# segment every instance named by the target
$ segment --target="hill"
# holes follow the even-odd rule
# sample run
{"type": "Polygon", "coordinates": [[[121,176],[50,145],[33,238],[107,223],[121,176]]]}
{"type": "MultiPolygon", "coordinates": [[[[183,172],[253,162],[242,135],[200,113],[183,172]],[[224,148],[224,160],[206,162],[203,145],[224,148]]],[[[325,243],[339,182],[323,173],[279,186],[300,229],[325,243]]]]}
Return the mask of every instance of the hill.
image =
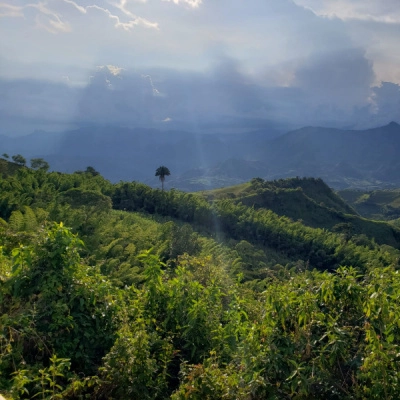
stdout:
{"type": "Polygon", "coordinates": [[[181,131],[162,131],[154,129],[132,129],[110,126],[89,126],[61,133],[36,132],[25,137],[2,139],[2,151],[12,154],[19,153],[27,157],[44,157],[55,170],[67,172],[84,169],[89,165],[93,166],[107,178],[114,182],[121,180],[138,180],[156,187],[157,181],[151,172],[159,165],[166,165],[172,173],[168,186],[188,191],[203,190],[245,182],[257,176],[269,180],[298,176],[321,177],[329,186],[339,189],[351,187],[372,190],[400,186],[400,162],[397,156],[400,151],[400,125],[393,122],[385,126],[361,131],[314,127],[303,128],[283,134],[272,130],[258,131],[239,134],[203,134],[181,131]]]}
{"type": "Polygon", "coordinates": [[[368,192],[357,190],[348,189],[346,190],[338,191],[338,194],[361,215],[367,218],[378,220],[392,220],[400,218],[400,189],[384,190],[376,190],[368,192]]]}
{"type": "Polygon", "coordinates": [[[298,176],[320,177],[330,186],[336,188],[360,188],[369,190],[374,189],[400,186],[399,161],[397,154],[400,150],[400,125],[394,122],[385,126],[361,131],[316,127],[307,127],[292,131],[268,141],[258,143],[257,147],[253,153],[247,157],[232,158],[220,163],[214,167],[199,171],[193,176],[181,176],[175,183],[177,187],[181,185],[187,189],[200,190],[211,188],[214,183],[225,180],[227,186],[251,179],[250,174],[269,180],[298,176]]]}
{"type": "Polygon", "coordinates": [[[379,243],[384,243],[397,247],[400,243],[400,231],[389,224],[381,222],[375,222],[362,217],[339,196],[332,191],[321,179],[305,178],[296,178],[282,179],[275,181],[265,181],[260,178],[256,178],[249,183],[231,187],[200,192],[203,197],[210,201],[229,199],[235,202],[257,209],[261,208],[268,209],[279,215],[288,217],[295,221],[300,221],[304,224],[312,227],[332,230],[350,235],[365,235],[370,238],[374,238],[379,243]]]}
{"type": "Polygon", "coordinates": [[[302,176],[319,176],[332,187],[367,186],[400,185],[399,169],[400,163],[397,155],[400,150],[400,125],[394,122],[386,126],[362,131],[347,131],[335,129],[309,127],[288,133],[274,140],[267,146],[259,151],[259,157],[268,157],[268,163],[271,169],[270,175],[278,174],[283,175],[296,174],[302,176]]]}

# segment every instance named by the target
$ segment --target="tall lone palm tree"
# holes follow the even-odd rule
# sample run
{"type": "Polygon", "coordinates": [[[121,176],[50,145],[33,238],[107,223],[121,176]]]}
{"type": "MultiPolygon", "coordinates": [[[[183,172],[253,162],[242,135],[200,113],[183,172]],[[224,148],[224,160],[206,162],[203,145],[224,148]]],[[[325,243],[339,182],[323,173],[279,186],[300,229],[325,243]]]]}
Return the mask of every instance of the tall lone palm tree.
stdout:
{"type": "Polygon", "coordinates": [[[158,176],[162,184],[162,192],[164,189],[164,185],[165,177],[170,175],[170,172],[168,168],[164,166],[159,166],[156,171],[155,176],[158,176]]]}

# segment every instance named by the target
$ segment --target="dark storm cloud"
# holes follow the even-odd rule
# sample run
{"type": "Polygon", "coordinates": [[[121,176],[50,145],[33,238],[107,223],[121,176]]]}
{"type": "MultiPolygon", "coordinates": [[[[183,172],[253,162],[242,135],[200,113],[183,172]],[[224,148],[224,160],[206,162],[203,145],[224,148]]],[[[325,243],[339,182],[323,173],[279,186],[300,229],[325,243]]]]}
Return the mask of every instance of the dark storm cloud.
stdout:
{"type": "Polygon", "coordinates": [[[75,113],[76,101],[79,95],[79,90],[70,86],[65,84],[38,80],[26,79],[9,81],[0,79],[0,111],[1,115],[0,122],[0,134],[4,134],[11,135],[16,134],[29,133],[36,129],[50,128],[51,129],[56,126],[63,128],[66,122],[71,121],[75,113]]]}
{"type": "Polygon", "coordinates": [[[223,126],[227,132],[239,129],[237,121],[241,121],[240,130],[250,130],[261,121],[277,121],[296,126],[315,124],[341,126],[356,125],[363,121],[387,123],[386,118],[399,119],[399,85],[387,83],[371,88],[374,77],[372,67],[361,49],[348,49],[331,53],[318,53],[305,60],[293,71],[294,77],[291,87],[267,86],[253,75],[246,72],[241,63],[226,57],[219,58],[212,68],[204,72],[182,71],[163,69],[126,70],[113,66],[98,67],[92,74],[88,84],[84,86],[29,80],[1,81],[0,85],[3,95],[0,103],[2,116],[0,127],[0,134],[10,134],[8,128],[17,117],[33,130],[47,122],[78,126],[86,123],[178,129],[197,130],[206,127],[210,129],[223,126]]]}
{"type": "Polygon", "coordinates": [[[251,78],[240,72],[239,65],[232,60],[224,59],[219,61],[213,69],[204,73],[188,72],[178,72],[171,70],[122,71],[118,74],[113,75],[108,68],[98,69],[92,78],[90,84],[82,91],[78,109],[77,120],[96,121],[104,123],[114,123],[147,125],[165,122],[184,122],[198,126],[211,120],[215,120],[223,116],[258,116],[262,115],[265,105],[263,90],[253,82],[251,78]]]}

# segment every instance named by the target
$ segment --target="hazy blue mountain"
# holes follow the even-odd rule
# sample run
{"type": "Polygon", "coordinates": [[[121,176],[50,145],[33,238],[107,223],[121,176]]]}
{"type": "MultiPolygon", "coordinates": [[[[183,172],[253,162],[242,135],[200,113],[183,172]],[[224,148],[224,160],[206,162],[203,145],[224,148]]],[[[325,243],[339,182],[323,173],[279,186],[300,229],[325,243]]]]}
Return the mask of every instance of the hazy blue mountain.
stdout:
{"type": "Polygon", "coordinates": [[[54,170],[69,172],[85,169],[89,165],[94,167],[110,180],[138,180],[153,185],[159,184],[153,173],[159,165],[167,165],[172,174],[166,182],[166,187],[174,187],[186,190],[200,190],[240,183],[255,177],[270,179],[298,176],[320,177],[331,186],[338,188],[355,187],[371,189],[400,185],[400,125],[394,122],[385,126],[361,131],[316,127],[306,127],[283,134],[276,129],[258,130],[244,134],[203,134],[177,130],[163,131],[155,129],[133,129],[111,126],[88,126],[60,133],[37,131],[30,135],[16,138],[0,137],[0,153],[21,154],[28,159],[32,157],[44,157],[54,170]]]}
{"type": "Polygon", "coordinates": [[[0,151],[12,154],[21,153],[27,158],[40,156],[45,158],[50,164],[53,169],[68,172],[86,168],[89,164],[97,169],[106,177],[114,181],[125,180],[141,180],[153,184],[153,171],[157,166],[162,164],[167,165],[176,177],[194,168],[209,168],[232,157],[251,157],[260,143],[275,137],[282,132],[272,129],[268,131],[256,131],[245,134],[201,134],[176,130],[164,131],[153,129],[132,129],[110,126],[87,126],[79,129],[58,133],[35,132],[30,135],[13,138],[2,136],[0,151]]]}
{"type": "Polygon", "coordinates": [[[304,176],[318,176],[334,186],[345,187],[352,181],[354,186],[368,186],[367,182],[374,185],[400,184],[400,157],[400,125],[394,122],[385,126],[362,131],[329,129],[309,127],[287,133],[271,142],[258,152],[258,157],[268,157],[268,164],[271,168],[269,176],[282,176],[293,174],[304,176]]]}

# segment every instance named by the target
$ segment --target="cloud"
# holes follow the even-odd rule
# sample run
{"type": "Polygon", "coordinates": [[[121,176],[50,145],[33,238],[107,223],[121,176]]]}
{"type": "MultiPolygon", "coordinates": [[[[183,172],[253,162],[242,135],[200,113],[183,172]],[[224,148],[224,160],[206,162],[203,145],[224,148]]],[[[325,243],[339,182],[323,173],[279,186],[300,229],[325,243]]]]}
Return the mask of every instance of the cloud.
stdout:
{"type": "MultiPolygon", "coordinates": [[[[395,23],[376,22],[364,17],[368,14],[383,22],[386,17],[397,18],[396,0],[375,1],[347,0],[253,0],[249,2],[237,0],[0,0],[0,36],[7,38],[0,45],[0,56],[8,62],[1,62],[1,76],[12,78],[26,77],[47,80],[61,80],[63,75],[69,77],[68,85],[78,87],[74,120],[131,125],[168,125],[173,130],[181,124],[197,130],[203,122],[211,126],[225,120],[258,121],[264,119],[279,119],[298,124],[320,124],[331,121],[343,126],[362,117],[375,119],[388,109],[383,100],[390,97],[388,91],[375,89],[381,87],[380,81],[400,83],[398,48],[400,33],[395,23]],[[172,119],[168,124],[160,123],[167,117],[172,119]],[[47,31],[61,34],[48,36],[47,31]]],[[[20,106],[15,101],[11,103],[22,115],[32,99],[19,88],[20,106]]],[[[50,96],[55,94],[47,90],[43,95],[50,96]]]]}
{"type": "Polygon", "coordinates": [[[173,2],[173,3],[178,5],[182,3],[182,4],[186,4],[190,6],[191,7],[195,8],[199,7],[202,3],[202,0],[162,0],[168,2],[173,2]]]}
{"type": "Polygon", "coordinates": [[[369,98],[370,94],[370,88],[374,81],[375,77],[371,62],[365,56],[363,49],[347,49],[323,54],[316,54],[308,60],[296,71],[295,85],[300,87],[308,93],[310,101],[316,104],[320,103],[331,104],[344,109],[348,109],[356,106],[365,105],[369,98]]]}
{"type": "Polygon", "coordinates": [[[17,6],[5,3],[0,3],[0,17],[23,17],[24,15],[22,7],[17,6]]]}
{"type": "Polygon", "coordinates": [[[22,17],[26,18],[26,13],[28,9],[33,9],[37,11],[34,18],[36,27],[42,28],[47,31],[51,33],[68,32],[70,31],[70,26],[67,22],[62,20],[60,14],[48,8],[46,2],[39,2],[37,3],[32,3],[20,6],[13,6],[9,4],[5,3],[0,3],[0,9],[6,10],[0,13],[0,17],[22,17]]]}
{"type": "MultiPolygon", "coordinates": [[[[71,32],[71,24],[59,9],[59,3],[54,0],[48,0],[18,6],[7,3],[0,3],[0,17],[23,17],[29,20],[27,10],[32,9],[37,11],[34,19],[36,27],[42,28],[50,33],[54,33],[71,32]]],[[[129,16],[129,21],[123,21],[121,17],[108,9],[97,4],[92,4],[84,6],[73,0],[62,0],[63,3],[71,6],[80,13],[85,15],[92,10],[97,10],[104,14],[114,21],[114,27],[123,29],[128,32],[137,26],[141,26],[148,28],[158,29],[158,23],[147,20],[130,12],[125,9],[126,1],[122,0],[119,4],[116,4],[117,9],[122,10],[124,14],[129,16]]]]}
{"type": "Polygon", "coordinates": [[[70,31],[70,27],[69,23],[63,20],[60,14],[53,10],[48,7],[46,2],[40,2],[36,3],[32,3],[20,6],[11,5],[6,3],[0,3],[0,9],[5,10],[0,13],[0,17],[26,17],[26,11],[29,9],[33,9],[37,11],[34,19],[36,26],[44,29],[51,33],[68,32],[70,31]]]}
{"type": "Polygon", "coordinates": [[[114,68],[107,67],[98,67],[88,85],[80,91],[80,98],[77,104],[77,111],[75,117],[75,121],[82,123],[100,123],[135,126],[151,126],[156,121],[160,121],[167,115],[160,109],[160,103],[154,91],[155,89],[153,82],[148,76],[139,72],[122,70],[117,75],[114,68]]]}
{"type": "Polygon", "coordinates": [[[122,22],[120,17],[110,12],[107,8],[101,7],[95,4],[86,6],[80,6],[75,2],[71,0],[63,0],[65,3],[70,4],[81,13],[85,14],[91,9],[95,9],[100,11],[106,14],[110,18],[115,21],[115,27],[124,29],[125,31],[129,31],[136,26],[141,25],[148,28],[153,28],[158,29],[158,24],[154,22],[149,21],[144,18],[138,17],[126,9],[127,0],[123,0],[119,3],[114,4],[114,6],[121,10],[124,14],[130,16],[128,17],[133,18],[127,22],[122,22]]]}
{"type": "Polygon", "coordinates": [[[36,4],[29,4],[23,7],[26,8],[31,8],[35,9],[39,11],[35,18],[36,25],[46,30],[51,33],[70,32],[71,30],[70,24],[66,21],[63,21],[61,15],[47,7],[45,2],[40,2],[36,4]]]}
{"type": "Polygon", "coordinates": [[[241,64],[237,61],[227,58],[220,59],[212,68],[204,72],[180,71],[165,69],[131,70],[111,65],[101,66],[92,71],[92,77],[86,86],[73,86],[65,77],[64,84],[32,80],[0,81],[0,90],[3,95],[0,101],[1,118],[0,133],[6,133],[4,126],[11,126],[16,119],[29,128],[28,133],[47,124],[56,123],[63,125],[102,124],[135,127],[162,128],[196,131],[203,130],[232,132],[243,130],[263,129],[269,121],[282,122],[291,126],[322,125],[342,127],[355,126],[365,127],[384,124],[392,120],[400,121],[400,86],[390,83],[384,83],[371,89],[370,85],[373,78],[373,73],[361,50],[354,49],[347,52],[315,56],[305,61],[295,72],[295,86],[289,87],[265,86],[243,71],[241,64]]]}
{"type": "Polygon", "coordinates": [[[104,66],[97,66],[97,69],[100,70],[107,70],[111,75],[116,76],[120,75],[124,69],[124,68],[119,67],[112,65],[108,65],[104,66]]]}
{"type": "MultiPolygon", "coordinates": [[[[238,60],[248,69],[259,75],[268,75],[282,85],[290,86],[293,81],[294,71],[303,61],[317,52],[334,51],[356,47],[365,48],[367,57],[373,62],[378,78],[376,84],[381,80],[400,79],[397,66],[399,62],[395,57],[399,34],[391,31],[386,34],[376,27],[371,30],[370,25],[359,21],[351,24],[337,18],[324,18],[289,0],[270,1],[252,0],[251,5],[241,0],[198,1],[168,0],[41,0],[42,4],[57,15],[60,21],[53,18],[52,24],[39,21],[53,32],[71,32],[62,36],[62,47],[58,37],[52,38],[31,30],[31,47],[24,44],[23,32],[27,32],[27,25],[35,21],[34,11],[41,14],[43,19],[49,18],[37,9],[24,9],[26,3],[39,4],[39,0],[0,0],[16,7],[7,9],[7,13],[17,15],[22,13],[26,16],[14,24],[9,23],[0,28],[0,33],[3,37],[9,32],[9,47],[20,53],[19,57],[29,62],[40,61],[53,62],[52,57],[60,63],[69,63],[92,68],[100,64],[117,64],[126,67],[164,67],[199,70],[208,69],[214,58],[223,55],[238,60]],[[390,54],[390,61],[379,62],[383,56],[390,54]],[[390,63],[394,67],[385,68],[390,63]]],[[[4,6],[0,11],[6,13],[4,6]]],[[[296,0],[304,2],[313,0],[296,0]]]]}
{"type": "Polygon", "coordinates": [[[121,28],[126,31],[131,31],[134,27],[138,26],[142,26],[146,28],[151,28],[158,29],[158,23],[150,21],[144,18],[130,14],[130,18],[134,18],[126,22],[122,22],[120,17],[112,13],[106,8],[100,7],[96,5],[92,5],[85,7],[86,11],[91,9],[95,9],[100,11],[104,13],[111,19],[115,22],[115,28],[121,28]]]}
{"type": "Polygon", "coordinates": [[[295,3],[313,11],[317,15],[332,18],[338,18],[344,20],[358,20],[392,24],[400,24],[400,12],[398,0],[350,0],[338,0],[334,1],[328,0],[294,0],[295,3]]]}
{"type": "Polygon", "coordinates": [[[371,106],[371,83],[375,79],[370,63],[359,48],[332,54],[316,54],[302,63],[294,72],[293,87],[266,86],[244,71],[240,62],[227,58],[220,58],[212,68],[202,73],[157,69],[142,71],[125,70],[114,76],[108,67],[98,69],[90,83],[82,92],[82,97],[78,107],[80,119],[135,126],[156,126],[161,121],[167,122],[166,115],[169,123],[181,129],[197,130],[205,126],[220,126],[223,120],[227,129],[236,129],[234,122],[240,119],[250,126],[256,121],[281,120],[299,126],[305,124],[329,124],[334,120],[336,126],[345,125],[355,119],[354,114],[357,109],[371,106]]]}
{"type": "Polygon", "coordinates": [[[380,86],[374,87],[372,90],[373,111],[375,115],[379,115],[382,120],[386,122],[391,121],[400,121],[400,85],[395,84],[388,82],[382,82],[380,86]]]}
{"type": "MultiPolygon", "coordinates": [[[[128,0],[120,0],[119,3],[117,3],[109,1],[109,5],[110,4],[117,8],[121,11],[126,15],[130,17],[135,17],[135,16],[132,12],[127,9],[129,2],[128,0]]],[[[145,3],[148,1],[146,0],[134,0],[134,2],[139,3],[145,3]]]]}
{"type": "Polygon", "coordinates": [[[77,3],[71,0],[62,0],[66,3],[71,5],[76,9],[83,14],[86,14],[87,12],[87,8],[83,6],[78,5],[77,3]]]}
{"type": "Polygon", "coordinates": [[[30,133],[37,129],[41,129],[66,128],[75,118],[75,110],[79,89],[73,87],[67,83],[60,83],[48,82],[41,80],[29,80],[25,79],[21,80],[5,81],[0,78],[0,92],[3,94],[0,99],[0,134],[6,134],[11,135],[15,134],[30,133]]]}

